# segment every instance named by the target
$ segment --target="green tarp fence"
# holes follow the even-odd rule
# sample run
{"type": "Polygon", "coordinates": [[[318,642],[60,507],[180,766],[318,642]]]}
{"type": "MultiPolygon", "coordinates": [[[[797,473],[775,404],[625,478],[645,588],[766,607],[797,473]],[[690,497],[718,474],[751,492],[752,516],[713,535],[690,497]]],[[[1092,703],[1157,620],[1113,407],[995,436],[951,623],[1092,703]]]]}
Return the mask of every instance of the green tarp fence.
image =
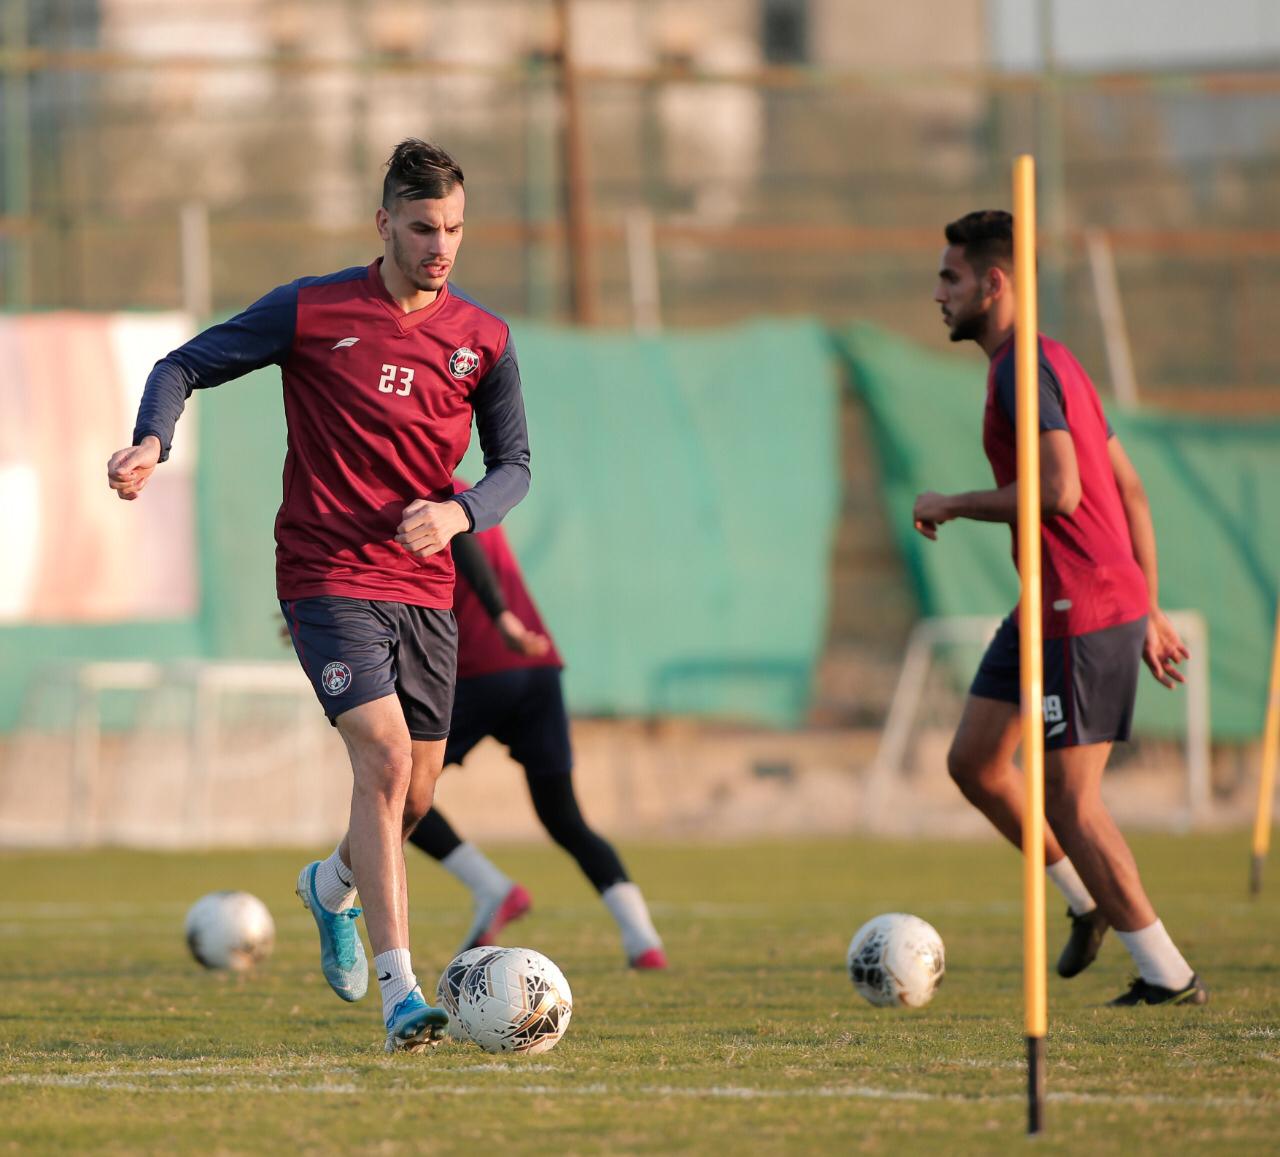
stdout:
{"type": "MultiPolygon", "coordinates": [[[[802,721],[827,621],[830,552],[839,506],[838,382],[841,357],[870,415],[886,503],[924,613],[1005,613],[1017,597],[1006,528],[974,523],[944,528],[940,543],[930,544],[911,531],[909,513],[917,491],[979,488],[991,478],[979,444],[985,363],[968,348],[940,357],[865,325],[830,334],[816,323],[802,319],[648,338],[514,324],[527,390],[535,486],[506,524],[535,593],[568,661],[567,688],[574,711],[601,714],[690,713],[789,725],[802,721]]],[[[1146,413],[1110,416],[1148,485],[1160,541],[1164,606],[1199,609],[1209,622],[1214,735],[1247,740],[1260,734],[1280,557],[1280,422],[1230,423],[1146,413]]],[[[279,498],[284,429],[277,371],[266,370],[198,397],[200,615],[189,622],[4,627],[0,631],[0,731],[15,725],[31,675],[50,661],[87,659],[286,658],[274,595],[272,524],[279,498]]],[[[1182,716],[1178,699],[1144,678],[1139,717],[1148,729],[1178,730],[1182,716]]],[[[103,432],[104,458],[123,432],[103,432]]],[[[475,478],[480,470],[474,452],[465,466],[475,478]]]]}
{"type": "MultiPolygon", "coordinates": [[[[533,459],[533,489],[505,524],[537,599],[566,659],[568,700],[576,712],[600,714],[689,713],[792,726],[802,721],[827,621],[828,562],[839,506],[838,371],[822,326],[802,320],[758,322],[700,333],[645,337],[512,324],[524,379],[533,459]]],[[[14,726],[28,677],[51,659],[287,658],[274,595],[273,520],[279,501],[284,428],[278,371],[270,368],[193,398],[199,413],[198,525],[201,609],[198,623],[0,629],[0,730],[14,726]]],[[[103,459],[127,432],[103,432],[103,459]]],[[[466,462],[473,480],[483,470],[474,452],[466,462]]]]}
{"type": "MultiPolygon", "coordinates": [[[[509,518],[508,533],[569,666],[566,685],[574,710],[591,713],[693,713],[793,725],[802,721],[826,628],[829,560],[839,506],[838,380],[825,332],[815,322],[757,322],[725,330],[654,337],[581,333],[523,325],[514,331],[523,375],[530,385],[527,403],[536,491],[509,518]]],[[[480,458],[474,450],[466,465],[476,477],[480,458]]]]}
{"type": "MultiPolygon", "coordinates": [[[[1280,561],[1280,421],[1242,422],[1173,416],[1154,411],[1125,414],[1108,405],[1108,417],[1144,480],[1151,504],[1159,545],[1161,604],[1167,609],[1197,609],[1209,623],[1212,730],[1217,739],[1246,740],[1261,734],[1280,561]]],[[[956,492],[991,486],[991,472],[980,445],[987,362],[968,345],[945,357],[931,353],[871,326],[857,325],[836,334],[836,344],[847,360],[850,380],[871,415],[885,499],[902,554],[917,588],[923,614],[1004,614],[1018,601],[1008,527],[968,522],[944,526],[934,544],[914,532],[910,515],[915,496],[925,490],[956,492]]],[[[1138,709],[1138,724],[1151,732],[1179,731],[1183,715],[1179,700],[1143,674],[1138,709]]]]}

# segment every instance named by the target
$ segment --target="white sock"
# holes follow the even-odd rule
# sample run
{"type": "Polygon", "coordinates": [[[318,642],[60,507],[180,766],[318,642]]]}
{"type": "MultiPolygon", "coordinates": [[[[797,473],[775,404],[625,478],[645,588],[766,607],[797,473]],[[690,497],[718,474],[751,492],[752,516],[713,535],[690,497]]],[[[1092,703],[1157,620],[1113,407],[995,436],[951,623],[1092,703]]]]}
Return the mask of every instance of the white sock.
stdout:
{"type": "Polygon", "coordinates": [[[1177,991],[1186,987],[1191,981],[1193,971],[1172,941],[1160,920],[1151,925],[1136,931],[1117,933],[1139,969],[1140,977],[1149,983],[1177,991]]]}
{"type": "Polygon", "coordinates": [[[514,886],[513,881],[494,865],[480,849],[470,842],[463,842],[440,861],[441,866],[469,889],[478,906],[494,901],[501,901],[514,886]]]}
{"type": "Polygon", "coordinates": [[[624,951],[630,961],[649,949],[662,947],[662,942],[652,922],[646,901],[637,885],[630,882],[623,882],[611,886],[602,893],[602,900],[621,929],[624,951]]]}
{"type": "Polygon", "coordinates": [[[384,1024],[396,1005],[419,985],[413,970],[409,949],[392,949],[374,956],[374,967],[380,986],[383,1005],[384,1024]]]}
{"type": "Polygon", "coordinates": [[[356,896],[352,869],[342,861],[337,847],[334,852],[320,863],[316,876],[315,884],[318,897],[322,906],[332,912],[341,912],[353,906],[356,896]]]}
{"type": "Polygon", "coordinates": [[[1097,906],[1070,860],[1065,855],[1062,859],[1046,867],[1046,873],[1050,880],[1058,889],[1066,900],[1073,914],[1080,916],[1092,911],[1097,906]]]}

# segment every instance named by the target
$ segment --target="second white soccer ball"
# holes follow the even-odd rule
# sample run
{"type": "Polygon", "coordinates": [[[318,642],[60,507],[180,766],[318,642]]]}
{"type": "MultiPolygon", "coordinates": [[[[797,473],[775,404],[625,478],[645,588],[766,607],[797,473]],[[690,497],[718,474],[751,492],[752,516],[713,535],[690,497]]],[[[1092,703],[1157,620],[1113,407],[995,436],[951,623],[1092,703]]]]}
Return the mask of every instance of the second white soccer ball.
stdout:
{"type": "Polygon", "coordinates": [[[873,1005],[887,1007],[891,1006],[922,1007],[931,1000],[945,973],[945,951],[941,936],[929,923],[915,916],[901,913],[889,913],[875,917],[857,930],[849,946],[846,961],[852,983],[859,993],[873,1005]]]}
{"type": "Polygon", "coordinates": [[[555,1047],[567,1028],[572,1014],[572,994],[563,973],[549,958],[531,949],[507,948],[491,958],[478,960],[466,971],[459,986],[457,1000],[461,1023],[469,1038],[486,1051],[538,1054],[555,1047]]]}
{"type": "Polygon", "coordinates": [[[186,916],[185,933],[188,946],[195,959],[207,968],[246,971],[267,958],[273,949],[275,936],[274,923],[268,909],[257,897],[243,891],[221,891],[207,894],[195,903],[186,916]]]}

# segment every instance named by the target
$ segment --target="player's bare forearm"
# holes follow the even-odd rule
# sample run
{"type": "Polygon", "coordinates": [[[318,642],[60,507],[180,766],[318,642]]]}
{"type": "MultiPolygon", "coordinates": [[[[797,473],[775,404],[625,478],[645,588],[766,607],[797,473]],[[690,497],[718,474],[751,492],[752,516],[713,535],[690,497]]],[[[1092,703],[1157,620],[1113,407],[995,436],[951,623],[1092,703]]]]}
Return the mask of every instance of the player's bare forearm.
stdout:
{"type": "Polygon", "coordinates": [[[936,492],[925,492],[918,496],[913,507],[913,523],[916,530],[931,541],[936,541],[938,529],[944,523],[960,518],[987,521],[1016,522],[1016,484],[995,490],[971,492],[962,494],[946,495],[936,492]]]}
{"type": "MultiPolygon", "coordinates": [[[[916,529],[930,539],[936,538],[937,527],[946,522],[959,518],[977,521],[1016,524],[1018,516],[1018,486],[1016,481],[998,488],[949,495],[927,492],[917,498],[913,515],[916,529]]],[[[1071,514],[1079,504],[1082,493],[1077,461],[1070,433],[1066,430],[1055,429],[1042,432],[1039,440],[1041,513],[1044,520],[1071,514]]]]}
{"type": "Polygon", "coordinates": [[[1123,504],[1132,542],[1134,556],[1146,580],[1150,605],[1154,607],[1159,606],[1159,583],[1157,553],[1154,527],[1145,491],[1137,495],[1126,497],[1122,494],[1123,504]]]}
{"type": "MultiPolygon", "coordinates": [[[[1018,516],[1017,483],[1012,483],[1004,487],[949,495],[928,491],[917,498],[913,512],[916,529],[930,538],[936,538],[936,528],[944,523],[957,519],[1012,524],[1016,524],[1018,516]]],[[[1047,493],[1042,496],[1042,517],[1047,520],[1066,512],[1057,496],[1047,493]]]]}
{"type": "Polygon", "coordinates": [[[1154,608],[1159,606],[1159,583],[1156,538],[1148,498],[1140,476],[1125,452],[1118,438],[1114,436],[1108,440],[1108,451],[1129,530],[1134,556],[1146,580],[1150,605],[1154,608]]]}
{"type": "Polygon", "coordinates": [[[935,506],[940,517],[934,521],[942,522],[959,519],[987,522],[1016,523],[1017,517],[1017,485],[1016,483],[996,489],[982,490],[950,495],[936,495],[940,502],[935,506]]]}
{"type": "Polygon", "coordinates": [[[1146,580],[1149,608],[1143,659],[1154,678],[1169,690],[1186,680],[1178,666],[1190,657],[1189,649],[1159,604],[1159,580],[1156,539],[1149,501],[1141,478],[1117,438],[1113,436],[1108,441],[1108,451],[1129,530],[1134,557],[1146,580]]]}
{"type": "Polygon", "coordinates": [[[1143,658],[1154,678],[1169,690],[1186,681],[1178,666],[1190,657],[1190,651],[1159,604],[1158,570],[1154,527],[1145,493],[1139,485],[1138,494],[1125,497],[1122,490],[1123,503],[1132,539],[1135,559],[1143,573],[1148,587],[1148,623],[1143,658]]]}

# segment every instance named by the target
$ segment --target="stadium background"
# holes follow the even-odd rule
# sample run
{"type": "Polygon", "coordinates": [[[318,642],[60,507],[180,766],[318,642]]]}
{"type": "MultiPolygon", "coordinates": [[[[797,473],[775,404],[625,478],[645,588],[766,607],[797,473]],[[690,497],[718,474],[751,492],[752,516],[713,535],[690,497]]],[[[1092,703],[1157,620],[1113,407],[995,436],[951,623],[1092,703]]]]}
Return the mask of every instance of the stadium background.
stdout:
{"type": "MultiPolygon", "coordinates": [[[[3,124],[0,511],[13,554],[0,585],[0,828],[6,843],[148,839],[140,792],[111,777],[193,705],[104,701],[100,790],[120,803],[110,816],[76,817],[78,686],[70,672],[79,660],[283,660],[272,612],[270,536],[284,442],[273,371],[197,399],[179,430],[179,450],[141,504],[118,504],[101,483],[101,464],[128,428],[147,366],[191,331],[291,277],[369,261],[379,165],[400,136],[427,135],[453,150],[467,171],[469,224],[457,282],[512,319],[523,363],[533,437],[535,487],[508,526],[567,659],[584,775],[613,785],[593,803],[614,826],[676,833],[852,827],[911,626],[922,614],[995,614],[1013,603],[1013,577],[999,529],[967,527],[930,552],[905,532],[904,505],[918,488],[978,485],[987,476],[977,440],[981,359],[947,345],[929,298],[942,223],[977,205],[1007,204],[1008,156],[1026,148],[1041,158],[1043,322],[1090,366],[1153,493],[1167,606],[1198,609],[1209,621],[1215,799],[1227,819],[1255,776],[1280,549],[1268,496],[1280,490],[1280,359],[1270,338],[1280,280],[1280,27],[1262,0],[1155,26],[1116,18],[1098,38],[1099,4],[1026,6],[970,0],[929,24],[923,5],[787,0],[656,3],[554,2],[189,3],[8,0],[4,7],[3,124]],[[1125,394],[1097,286],[1112,268],[1140,400],[1125,394]]],[[[1153,781],[1177,791],[1179,711],[1145,693],[1141,816],[1175,823],[1179,811],[1149,807],[1153,781]]],[[[471,776],[473,831],[521,835],[519,826],[491,827],[496,793],[471,776]]],[[[180,838],[233,840],[260,832],[204,818],[180,838]]],[[[152,747],[151,792],[183,756],[168,742],[152,747]]],[[[942,681],[952,704],[967,657],[942,681]]],[[[223,726],[248,732],[241,702],[223,726]]]]}

